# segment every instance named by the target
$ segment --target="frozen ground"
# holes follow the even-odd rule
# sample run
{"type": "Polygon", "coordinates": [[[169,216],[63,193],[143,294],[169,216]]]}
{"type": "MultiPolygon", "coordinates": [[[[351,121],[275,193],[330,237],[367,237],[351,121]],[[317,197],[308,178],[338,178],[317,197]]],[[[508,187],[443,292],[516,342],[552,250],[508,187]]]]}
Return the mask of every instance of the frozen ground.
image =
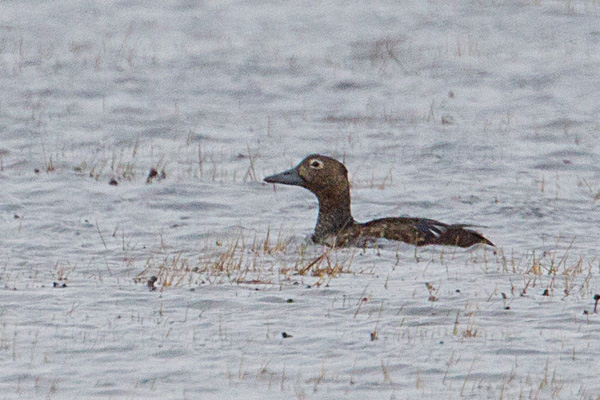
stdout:
{"type": "Polygon", "coordinates": [[[332,2],[261,2],[123,1],[0,2],[0,393],[2,398],[191,398],[529,399],[600,399],[600,314],[593,313],[594,295],[600,292],[599,222],[600,218],[600,3],[590,0],[519,0],[332,2]],[[292,166],[313,151],[344,158],[351,175],[355,217],[360,220],[405,214],[482,225],[481,231],[499,246],[497,255],[483,249],[415,248],[388,243],[382,250],[328,249],[304,243],[317,218],[314,197],[302,189],[261,184],[262,177],[292,166]],[[159,278],[157,291],[150,291],[145,283],[152,274],[159,278]],[[151,167],[167,175],[146,184],[151,167]]]}

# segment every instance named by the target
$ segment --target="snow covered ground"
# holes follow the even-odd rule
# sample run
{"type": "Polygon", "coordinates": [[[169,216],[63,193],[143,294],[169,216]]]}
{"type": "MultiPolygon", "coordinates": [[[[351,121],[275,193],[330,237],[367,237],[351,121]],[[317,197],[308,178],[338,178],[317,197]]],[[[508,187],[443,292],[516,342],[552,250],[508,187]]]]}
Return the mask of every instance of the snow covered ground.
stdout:
{"type": "Polygon", "coordinates": [[[456,0],[348,2],[123,1],[0,2],[0,398],[64,398],[425,399],[600,399],[600,309],[594,314],[594,296],[600,293],[600,3],[594,0],[456,0]],[[388,243],[381,249],[328,249],[305,242],[316,221],[316,200],[307,190],[261,184],[262,177],[290,167],[315,151],[343,159],[351,174],[354,216],[359,222],[382,216],[423,216],[447,222],[473,224],[499,247],[496,254],[487,249],[420,248],[388,243]],[[146,280],[155,275],[157,290],[150,291],[146,280]],[[153,167],[159,176],[147,179],[153,167]]]}

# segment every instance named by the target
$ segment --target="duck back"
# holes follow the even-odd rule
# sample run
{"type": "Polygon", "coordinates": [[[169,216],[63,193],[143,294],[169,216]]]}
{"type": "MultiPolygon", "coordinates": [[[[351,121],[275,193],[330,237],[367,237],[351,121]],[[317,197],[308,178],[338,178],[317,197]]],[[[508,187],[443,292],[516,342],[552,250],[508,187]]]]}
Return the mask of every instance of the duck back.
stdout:
{"type": "Polygon", "coordinates": [[[430,245],[449,245],[463,247],[470,247],[477,244],[495,245],[477,232],[467,229],[465,225],[448,225],[432,219],[418,218],[393,217],[373,220],[363,224],[357,223],[345,231],[340,232],[338,243],[347,245],[349,243],[371,238],[375,239],[382,238],[401,241],[419,246],[430,245]]]}

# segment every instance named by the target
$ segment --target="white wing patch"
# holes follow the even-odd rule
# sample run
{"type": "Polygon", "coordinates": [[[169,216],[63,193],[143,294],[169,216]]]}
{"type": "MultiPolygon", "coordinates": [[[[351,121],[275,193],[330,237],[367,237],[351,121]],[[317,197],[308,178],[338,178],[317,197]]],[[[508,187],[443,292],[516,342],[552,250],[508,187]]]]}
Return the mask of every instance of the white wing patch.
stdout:
{"type": "Polygon", "coordinates": [[[447,226],[444,224],[436,223],[432,221],[429,221],[425,220],[418,224],[418,229],[422,231],[422,232],[429,233],[438,238],[442,235],[447,231],[447,226]]]}

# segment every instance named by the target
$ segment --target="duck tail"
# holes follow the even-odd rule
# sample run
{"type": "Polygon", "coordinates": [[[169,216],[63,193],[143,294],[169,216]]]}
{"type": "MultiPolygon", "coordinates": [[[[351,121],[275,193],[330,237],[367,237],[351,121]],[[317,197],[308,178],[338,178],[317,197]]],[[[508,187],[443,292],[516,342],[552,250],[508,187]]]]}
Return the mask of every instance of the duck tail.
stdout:
{"type": "Polygon", "coordinates": [[[462,247],[470,247],[476,244],[483,244],[495,247],[495,245],[481,234],[470,229],[466,229],[464,225],[450,225],[439,239],[442,244],[447,244],[462,247]]]}

